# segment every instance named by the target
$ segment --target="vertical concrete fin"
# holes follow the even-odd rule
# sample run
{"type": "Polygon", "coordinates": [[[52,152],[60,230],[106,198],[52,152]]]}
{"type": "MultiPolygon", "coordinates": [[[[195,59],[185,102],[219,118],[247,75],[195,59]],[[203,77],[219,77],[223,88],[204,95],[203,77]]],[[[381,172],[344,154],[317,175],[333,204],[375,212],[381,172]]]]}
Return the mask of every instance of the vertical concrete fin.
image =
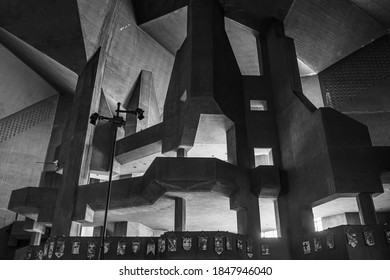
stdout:
{"type": "Polygon", "coordinates": [[[76,200],[78,186],[89,183],[91,156],[92,158],[92,141],[94,133],[94,126],[89,123],[89,118],[92,113],[98,111],[101,91],[102,75],[105,60],[101,58],[101,49],[100,47],[94,55],[86,65],[79,78],[76,89],[71,115],[67,124],[66,131],[68,131],[67,136],[62,139],[67,145],[62,145],[63,151],[62,151],[64,163],[63,168],[63,183],[59,190],[57,198],[53,221],[52,236],[65,235],[69,235],[71,229],[74,209],[74,205],[76,200]]]}
{"type": "Polygon", "coordinates": [[[80,17],[80,22],[83,35],[84,42],[87,59],[90,59],[97,49],[101,43],[101,39],[102,31],[106,22],[111,20],[112,15],[117,1],[104,0],[94,1],[93,2],[86,0],[77,0],[80,17]]]}
{"type": "Polygon", "coordinates": [[[127,136],[135,133],[159,123],[161,121],[155,89],[154,84],[152,72],[148,71],[142,70],[138,78],[133,90],[130,95],[130,100],[126,106],[125,106],[127,110],[134,110],[137,108],[144,110],[144,119],[140,121],[135,115],[131,114],[127,114],[126,117],[125,135],[127,136]]]}
{"type": "Polygon", "coordinates": [[[113,116],[113,112],[112,108],[109,103],[105,94],[104,93],[103,89],[101,89],[101,93],[99,105],[99,109],[98,111],[99,115],[108,117],[112,117],[113,116]]]}

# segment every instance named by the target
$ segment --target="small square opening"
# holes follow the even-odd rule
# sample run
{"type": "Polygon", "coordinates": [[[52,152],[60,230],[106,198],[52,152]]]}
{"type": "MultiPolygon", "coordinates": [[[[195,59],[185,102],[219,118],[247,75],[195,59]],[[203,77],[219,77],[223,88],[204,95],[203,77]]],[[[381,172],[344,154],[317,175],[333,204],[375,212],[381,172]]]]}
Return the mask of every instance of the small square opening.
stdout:
{"type": "Polygon", "coordinates": [[[260,166],[265,166],[274,165],[273,161],[272,148],[254,148],[255,166],[255,167],[260,166]]]}

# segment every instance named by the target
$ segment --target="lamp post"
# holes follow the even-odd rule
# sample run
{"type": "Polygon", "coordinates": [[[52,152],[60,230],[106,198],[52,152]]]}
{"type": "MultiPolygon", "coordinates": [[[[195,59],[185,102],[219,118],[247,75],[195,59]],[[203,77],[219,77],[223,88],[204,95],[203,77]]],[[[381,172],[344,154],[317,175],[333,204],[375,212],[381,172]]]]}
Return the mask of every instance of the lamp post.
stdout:
{"type": "Polygon", "coordinates": [[[90,117],[90,123],[96,126],[97,120],[106,120],[112,122],[113,126],[113,131],[112,140],[113,138],[112,147],[110,160],[109,171],[109,178],[106,199],[104,216],[103,229],[101,235],[102,235],[99,253],[99,259],[104,260],[104,247],[107,225],[107,220],[110,198],[111,194],[112,180],[113,166],[115,155],[116,143],[117,129],[125,125],[125,120],[118,113],[128,113],[133,114],[137,116],[140,121],[144,118],[143,114],[144,112],[141,108],[137,108],[133,111],[124,110],[120,110],[121,103],[117,103],[117,107],[116,114],[111,118],[101,116],[97,113],[92,114],[90,117]]]}

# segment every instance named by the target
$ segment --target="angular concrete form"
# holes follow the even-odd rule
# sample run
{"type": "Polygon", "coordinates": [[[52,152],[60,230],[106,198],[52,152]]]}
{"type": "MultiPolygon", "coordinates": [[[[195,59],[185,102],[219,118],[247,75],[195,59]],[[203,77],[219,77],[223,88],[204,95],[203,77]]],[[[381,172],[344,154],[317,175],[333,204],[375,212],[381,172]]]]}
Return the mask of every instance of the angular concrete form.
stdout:
{"type": "MultiPolygon", "coordinates": [[[[30,219],[14,228],[32,233],[30,245],[42,246],[41,238],[50,241],[60,237],[70,241],[74,236],[99,235],[104,213],[108,215],[109,241],[118,242],[123,238],[140,235],[143,243],[147,235],[154,243],[158,236],[169,238],[169,234],[200,239],[204,232],[213,232],[208,244],[213,250],[219,236],[235,239],[234,249],[222,253],[219,259],[273,259],[306,259],[301,242],[316,236],[313,209],[337,199],[356,198],[362,225],[370,225],[378,235],[383,226],[378,224],[373,197],[384,192],[383,185],[389,178],[390,167],[387,161],[388,147],[373,147],[368,128],[361,123],[331,108],[318,108],[312,104],[303,92],[294,41],[285,35],[283,21],[293,1],[143,0],[134,0],[129,5],[116,0],[106,7],[101,3],[90,13],[108,10],[104,20],[98,21],[102,33],[88,41],[88,52],[92,51],[98,44],[102,45],[89,60],[78,78],[70,115],[65,124],[57,112],[46,158],[58,165],[43,171],[39,188],[25,187],[12,192],[7,209],[30,219]],[[160,50],[162,56],[154,58],[157,67],[146,67],[142,61],[146,55],[140,46],[128,44],[138,56],[132,57],[125,63],[112,60],[112,54],[120,49],[120,34],[128,28],[132,30],[131,36],[137,43],[148,39],[148,51],[154,54],[160,50]],[[120,109],[132,111],[140,107],[144,112],[144,119],[130,113],[120,115],[127,121],[115,136],[113,120],[117,102],[122,102],[120,109]],[[121,76],[125,71],[129,61],[135,62],[126,84],[116,85],[112,78],[115,67],[121,67],[121,76]],[[128,25],[118,26],[125,21],[123,10],[134,12],[139,27],[128,25]],[[177,21],[186,20],[186,27],[172,27],[172,38],[158,33],[160,23],[164,31],[177,21]],[[160,91],[164,88],[162,68],[171,70],[166,94],[160,91]],[[105,118],[94,125],[90,124],[90,116],[96,112],[105,118]],[[224,227],[223,222],[232,233],[217,231],[209,225],[224,227]],[[113,184],[107,181],[113,156],[113,184]],[[174,56],[172,69],[168,66],[167,52],[174,56]],[[264,244],[272,247],[272,255],[266,254],[264,244]],[[241,241],[244,245],[244,255],[238,248],[241,241]],[[135,77],[133,70],[144,66],[135,77]],[[105,201],[111,186],[109,205],[105,201]],[[271,232],[276,239],[266,238],[271,232]],[[122,90],[114,95],[115,89],[122,90]],[[50,230],[50,237],[44,235],[50,230]]],[[[359,254],[347,251],[346,241],[341,241],[345,228],[339,227],[335,232],[338,244],[337,253],[318,253],[318,258],[356,258],[359,254]]],[[[157,255],[162,259],[217,258],[210,254],[180,247],[176,255],[157,255]]],[[[371,257],[387,258],[390,252],[374,248],[371,257]]],[[[83,22],[84,34],[95,34],[87,26],[91,14],[83,22]]],[[[140,258],[153,258],[142,252],[140,258]]],[[[0,39],[6,36],[0,31],[0,39]]],[[[110,251],[109,258],[115,258],[110,251]]]]}

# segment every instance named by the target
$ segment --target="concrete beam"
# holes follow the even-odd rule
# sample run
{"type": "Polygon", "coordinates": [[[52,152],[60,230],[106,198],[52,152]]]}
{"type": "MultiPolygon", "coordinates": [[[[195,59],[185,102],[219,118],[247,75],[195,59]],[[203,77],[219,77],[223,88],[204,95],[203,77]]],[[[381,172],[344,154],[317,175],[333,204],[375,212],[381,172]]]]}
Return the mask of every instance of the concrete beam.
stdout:
{"type": "Polygon", "coordinates": [[[76,89],[78,75],[74,72],[59,63],[21,40],[4,29],[0,27],[0,43],[2,44],[27,65],[37,73],[52,86],[60,92],[63,93],[73,95],[76,89]]]}
{"type": "Polygon", "coordinates": [[[12,191],[8,206],[8,209],[16,213],[20,214],[24,216],[32,216],[39,213],[39,208],[50,207],[50,206],[54,208],[55,204],[55,200],[57,195],[58,190],[54,188],[45,188],[27,187],[12,191]]]}

